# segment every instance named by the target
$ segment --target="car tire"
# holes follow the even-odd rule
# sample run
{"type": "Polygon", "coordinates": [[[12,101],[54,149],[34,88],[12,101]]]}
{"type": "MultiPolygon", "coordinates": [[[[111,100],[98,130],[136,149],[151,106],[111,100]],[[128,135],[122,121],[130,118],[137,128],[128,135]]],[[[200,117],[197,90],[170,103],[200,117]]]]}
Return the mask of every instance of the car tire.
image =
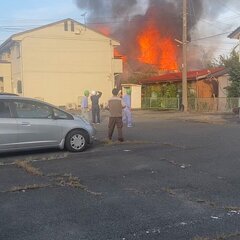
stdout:
{"type": "Polygon", "coordinates": [[[73,130],[66,136],[65,143],[65,147],[68,151],[75,152],[81,152],[85,150],[87,146],[88,142],[88,136],[86,132],[82,130],[73,130]]]}

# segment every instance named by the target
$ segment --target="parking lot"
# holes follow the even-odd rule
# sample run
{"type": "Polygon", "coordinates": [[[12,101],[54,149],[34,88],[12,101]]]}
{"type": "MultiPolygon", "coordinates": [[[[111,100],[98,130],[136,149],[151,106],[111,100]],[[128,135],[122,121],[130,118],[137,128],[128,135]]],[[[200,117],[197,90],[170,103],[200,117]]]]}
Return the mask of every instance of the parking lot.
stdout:
{"type": "Polygon", "coordinates": [[[134,111],[134,128],[124,128],[125,142],[121,143],[107,141],[107,118],[106,113],[102,113],[102,124],[96,125],[97,131],[97,140],[87,151],[80,153],[71,153],[64,151],[50,150],[0,155],[0,239],[9,240],[37,240],[42,239],[61,240],[105,240],[150,239],[179,240],[240,239],[240,196],[240,162],[239,158],[240,126],[237,118],[231,115],[189,114],[169,112],[134,111]]]}

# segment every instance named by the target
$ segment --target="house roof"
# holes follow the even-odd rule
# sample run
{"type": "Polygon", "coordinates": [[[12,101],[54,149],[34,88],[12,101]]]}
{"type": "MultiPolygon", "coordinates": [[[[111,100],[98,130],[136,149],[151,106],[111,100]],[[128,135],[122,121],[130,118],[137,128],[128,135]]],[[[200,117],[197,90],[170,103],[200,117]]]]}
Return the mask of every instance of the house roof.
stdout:
{"type": "MultiPolygon", "coordinates": [[[[49,27],[66,21],[72,21],[84,27],[86,26],[82,24],[81,23],[74,20],[70,18],[66,18],[68,19],[65,19],[55,22],[45,25],[35,28],[21,32],[11,35],[7,40],[0,45],[0,50],[6,46],[14,40],[12,39],[18,36],[20,36],[24,34],[32,32],[49,27]]],[[[91,29],[89,30],[93,31],[99,34],[116,42],[118,42],[118,41],[103,34],[102,33],[92,29],[88,27],[86,28],[91,29]]]]}
{"type": "Polygon", "coordinates": [[[239,27],[229,35],[228,34],[228,38],[235,39],[240,39],[240,27],[239,27]]]}
{"type": "MultiPolygon", "coordinates": [[[[211,76],[215,76],[215,77],[223,75],[227,73],[227,69],[226,69],[223,67],[217,67],[219,68],[204,69],[200,70],[190,71],[187,73],[187,80],[190,81],[198,80],[206,78],[211,76]]],[[[164,82],[181,82],[182,80],[182,72],[176,72],[174,73],[168,73],[157,76],[147,78],[139,81],[140,84],[148,84],[164,82]]]]}

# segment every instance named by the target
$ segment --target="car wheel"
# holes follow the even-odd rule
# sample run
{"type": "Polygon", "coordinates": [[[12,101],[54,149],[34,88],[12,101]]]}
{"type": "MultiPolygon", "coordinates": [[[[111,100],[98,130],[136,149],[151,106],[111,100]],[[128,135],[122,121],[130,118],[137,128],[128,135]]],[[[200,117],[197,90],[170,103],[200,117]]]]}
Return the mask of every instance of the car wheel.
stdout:
{"type": "Polygon", "coordinates": [[[80,152],[86,149],[87,145],[87,140],[88,138],[87,133],[81,130],[73,130],[67,135],[66,139],[65,146],[68,151],[75,152],[80,152]]]}

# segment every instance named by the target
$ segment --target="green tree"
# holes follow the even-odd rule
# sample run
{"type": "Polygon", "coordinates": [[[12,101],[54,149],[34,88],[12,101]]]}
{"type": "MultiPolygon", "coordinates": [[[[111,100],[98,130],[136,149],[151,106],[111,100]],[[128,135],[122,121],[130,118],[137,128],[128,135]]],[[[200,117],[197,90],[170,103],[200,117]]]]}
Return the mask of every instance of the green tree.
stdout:
{"type": "Polygon", "coordinates": [[[229,71],[231,85],[226,88],[228,93],[228,97],[240,97],[240,64],[238,52],[234,51],[229,55],[231,56],[227,57],[220,56],[220,63],[222,63],[229,71]]]}

